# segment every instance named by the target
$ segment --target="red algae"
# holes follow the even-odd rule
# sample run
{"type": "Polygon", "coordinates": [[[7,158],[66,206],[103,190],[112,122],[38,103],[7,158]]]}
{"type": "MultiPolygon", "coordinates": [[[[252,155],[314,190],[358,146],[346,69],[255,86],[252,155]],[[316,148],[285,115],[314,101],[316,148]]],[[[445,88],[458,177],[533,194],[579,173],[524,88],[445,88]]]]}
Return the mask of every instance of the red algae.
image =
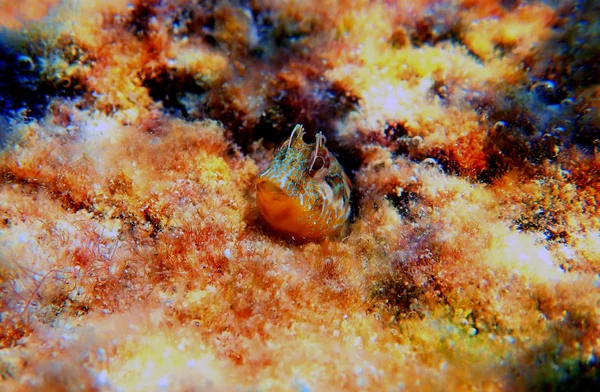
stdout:
{"type": "Polygon", "coordinates": [[[291,1],[216,2],[112,0],[108,2],[44,2],[34,11],[28,2],[3,6],[0,69],[11,77],[0,83],[0,388],[12,390],[460,390],[597,389],[600,343],[600,223],[598,205],[600,198],[600,86],[594,62],[600,17],[597,7],[574,2],[464,1],[453,2],[291,1]],[[275,236],[260,218],[256,203],[255,178],[273,160],[273,150],[297,123],[304,123],[308,143],[320,132],[353,183],[349,227],[342,235],[314,242],[275,236]]]}

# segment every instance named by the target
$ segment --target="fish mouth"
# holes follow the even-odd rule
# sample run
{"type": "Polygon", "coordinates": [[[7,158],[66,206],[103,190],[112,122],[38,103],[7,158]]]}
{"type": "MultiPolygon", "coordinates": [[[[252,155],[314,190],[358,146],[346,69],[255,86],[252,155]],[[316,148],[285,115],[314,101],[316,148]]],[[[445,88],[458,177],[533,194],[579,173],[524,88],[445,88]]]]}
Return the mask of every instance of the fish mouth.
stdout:
{"type": "Polygon", "coordinates": [[[286,225],[287,227],[305,214],[298,202],[295,198],[289,195],[273,182],[268,180],[263,180],[257,183],[257,203],[262,216],[273,226],[282,231],[286,225]]]}
{"type": "Polygon", "coordinates": [[[287,197],[287,195],[281,189],[281,188],[276,185],[271,181],[267,180],[263,180],[257,183],[257,191],[258,191],[260,195],[261,193],[270,195],[272,197],[287,197]]]}

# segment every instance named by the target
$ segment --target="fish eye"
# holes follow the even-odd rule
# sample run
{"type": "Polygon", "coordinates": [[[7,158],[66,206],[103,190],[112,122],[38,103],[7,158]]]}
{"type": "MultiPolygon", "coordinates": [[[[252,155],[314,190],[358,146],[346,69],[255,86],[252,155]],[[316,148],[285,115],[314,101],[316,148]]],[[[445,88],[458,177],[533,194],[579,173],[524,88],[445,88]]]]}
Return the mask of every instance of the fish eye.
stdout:
{"type": "Polygon", "coordinates": [[[324,167],[324,160],[321,156],[317,156],[311,168],[312,171],[317,171],[324,167]]]}

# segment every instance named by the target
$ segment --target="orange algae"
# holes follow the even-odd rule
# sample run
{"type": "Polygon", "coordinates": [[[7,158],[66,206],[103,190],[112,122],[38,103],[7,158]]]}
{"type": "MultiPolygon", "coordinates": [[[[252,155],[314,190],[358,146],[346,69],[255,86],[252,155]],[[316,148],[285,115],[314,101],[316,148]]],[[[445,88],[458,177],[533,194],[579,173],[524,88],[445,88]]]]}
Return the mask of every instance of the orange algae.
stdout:
{"type": "Polygon", "coordinates": [[[45,17],[51,8],[57,6],[60,2],[57,0],[35,1],[28,0],[17,4],[17,3],[6,1],[0,2],[0,26],[7,28],[21,28],[25,23],[42,19],[45,17]]]}
{"type": "Polygon", "coordinates": [[[585,73],[594,48],[584,46],[584,56],[575,60],[550,45],[584,33],[570,26],[594,13],[566,15],[568,2],[561,6],[494,1],[430,2],[252,2],[244,8],[228,1],[209,5],[186,1],[115,1],[61,4],[46,24],[25,31],[25,39],[1,60],[27,56],[36,67],[16,70],[16,83],[39,86],[50,98],[47,104],[33,92],[22,100],[45,110],[10,113],[3,100],[0,202],[0,387],[12,389],[228,390],[246,388],[273,390],[421,390],[593,388],[598,384],[600,268],[598,79],[585,73]],[[316,243],[299,243],[271,235],[262,225],[256,206],[255,178],[272,160],[273,148],[297,122],[327,135],[328,145],[353,180],[352,214],[348,233],[316,243]]]}

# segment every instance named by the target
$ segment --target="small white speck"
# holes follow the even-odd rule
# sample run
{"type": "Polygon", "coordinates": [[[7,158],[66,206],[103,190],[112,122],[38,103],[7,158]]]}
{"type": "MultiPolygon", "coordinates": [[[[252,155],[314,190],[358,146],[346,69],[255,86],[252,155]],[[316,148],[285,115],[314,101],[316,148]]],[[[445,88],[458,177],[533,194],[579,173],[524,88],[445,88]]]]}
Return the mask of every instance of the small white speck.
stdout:
{"type": "Polygon", "coordinates": [[[169,384],[168,378],[169,377],[165,376],[158,380],[158,387],[161,388],[168,388],[169,384]]]}
{"type": "Polygon", "coordinates": [[[106,371],[104,369],[97,374],[96,379],[97,386],[101,387],[106,386],[107,386],[108,382],[108,376],[106,371]]]}
{"type": "Polygon", "coordinates": [[[106,360],[106,352],[103,348],[99,348],[97,351],[97,360],[100,362],[105,362],[106,360]]]}
{"type": "Polygon", "coordinates": [[[359,376],[357,382],[357,387],[362,389],[363,388],[366,386],[366,378],[362,376],[359,376]]]}
{"type": "Polygon", "coordinates": [[[551,256],[550,252],[545,249],[540,249],[538,252],[538,256],[545,264],[549,266],[553,266],[552,256],[551,256]]]}
{"type": "Polygon", "coordinates": [[[354,342],[354,344],[357,348],[358,347],[362,346],[362,339],[361,337],[357,337],[354,342]]]}
{"type": "Polygon", "coordinates": [[[576,259],[577,255],[575,251],[571,248],[567,246],[563,245],[562,246],[559,250],[564,256],[569,259],[576,259]]]}
{"type": "Polygon", "coordinates": [[[229,248],[226,248],[223,253],[226,259],[231,260],[232,256],[231,251],[229,248]]]}
{"type": "Polygon", "coordinates": [[[310,388],[304,381],[300,380],[296,380],[294,383],[294,385],[295,389],[301,392],[310,392],[311,390],[310,388]]]}

